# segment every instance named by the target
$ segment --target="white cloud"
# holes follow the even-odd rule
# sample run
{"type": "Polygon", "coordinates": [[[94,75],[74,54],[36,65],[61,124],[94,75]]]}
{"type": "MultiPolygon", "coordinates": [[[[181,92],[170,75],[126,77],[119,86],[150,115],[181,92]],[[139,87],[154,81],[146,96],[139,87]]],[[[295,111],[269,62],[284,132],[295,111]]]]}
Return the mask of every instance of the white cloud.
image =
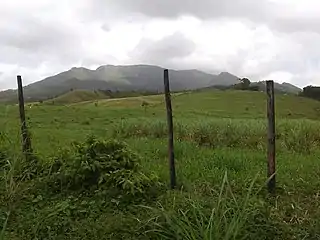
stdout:
{"type": "Polygon", "coordinates": [[[287,81],[303,86],[310,84],[320,84],[320,50],[318,46],[320,39],[320,2],[315,0],[258,0],[227,0],[223,1],[213,0],[136,0],[73,0],[65,1],[43,0],[12,0],[0,2],[0,89],[14,88],[16,75],[22,74],[25,84],[36,81],[74,66],[94,67],[105,64],[134,64],[141,63],[158,64],[166,67],[181,68],[196,68],[212,72],[225,71],[259,80],[266,78],[274,78],[280,82],[287,81]]]}

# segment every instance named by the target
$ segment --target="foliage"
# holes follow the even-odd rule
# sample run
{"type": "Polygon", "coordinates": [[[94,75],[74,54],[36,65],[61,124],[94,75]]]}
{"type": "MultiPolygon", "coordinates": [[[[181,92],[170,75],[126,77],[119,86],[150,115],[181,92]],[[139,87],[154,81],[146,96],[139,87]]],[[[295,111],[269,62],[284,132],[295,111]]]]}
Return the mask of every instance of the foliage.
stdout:
{"type": "Polygon", "coordinates": [[[74,143],[74,152],[64,153],[55,159],[51,167],[49,180],[50,188],[57,190],[62,188],[64,191],[71,190],[87,190],[92,188],[105,189],[112,187],[120,189],[126,195],[132,195],[145,194],[147,189],[158,184],[156,176],[152,175],[148,176],[141,172],[139,162],[138,156],[128,149],[124,143],[115,140],[103,141],[98,140],[93,137],[89,137],[84,143],[74,143]]]}
{"type": "Polygon", "coordinates": [[[277,194],[275,198],[269,197],[265,191],[259,191],[260,187],[265,188],[266,174],[266,97],[264,93],[244,91],[217,91],[213,90],[172,94],[174,122],[175,154],[178,187],[173,191],[164,191],[162,182],[169,183],[166,115],[163,95],[112,100],[100,100],[95,107],[95,102],[86,102],[64,106],[39,104],[26,109],[36,161],[25,164],[21,152],[19,129],[18,107],[13,105],[0,106],[1,155],[0,180],[0,236],[5,239],[160,239],[167,237],[173,239],[208,238],[219,239],[230,236],[234,239],[319,239],[320,227],[319,175],[320,103],[312,99],[276,94],[276,140],[277,194]],[[144,113],[142,106],[143,101],[150,103],[151,107],[144,113]],[[228,170],[228,180],[221,187],[221,181],[228,170]],[[20,177],[29,174],[28,168],[35,173],[30,178],[20,177]],[[255,185],[251,186],[254,176],[258,173],[255,185]],[[98,137],[86,139],[88,133],[98,137]]]}
{"type": "Polygon", "coordinates": [[[320,87],[312,86],[306,86],[308,87],[304,87],[302,92],[299,94],[302,96],[310,98],[317,100],[320,100],[320,87]]]}
{"type": "Polygon", "coordinates": [[[251,81],[247,78],[241,78],[243,79],[239,79],[240,83],[235,85],[235,89],[246,90],[248,90],[251,83],[251,81]]]}

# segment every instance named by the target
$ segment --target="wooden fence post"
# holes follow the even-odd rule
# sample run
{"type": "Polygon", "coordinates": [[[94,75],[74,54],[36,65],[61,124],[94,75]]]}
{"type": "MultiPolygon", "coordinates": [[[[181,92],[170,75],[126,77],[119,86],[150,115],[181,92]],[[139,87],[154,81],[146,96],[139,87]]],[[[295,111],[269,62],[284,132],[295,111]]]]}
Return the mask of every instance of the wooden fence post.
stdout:
{"type": "Polygon", "coordinates": [[[22,80],[21,76],[17,76],[18,92],[19,108],[21,124],[21,129],[22,143],[22,147],[23,153],[25,156],[26,160],[29,160],[29,157],[32,152],[31,141],[28,131],[25,118],[24,99],[23,93],[22,80]]]}
{"type": "Polygon", "coordinates": [[[168,69],[164,69],[164,87],[165,93],[166,109],[167,113],[168,133],[168,151],[169,159],[170,179],[170,185],[171,189],[174,189],[176,185],[176,174],[175,170],[174,149],[173,128],[172,109],[171,100],[169,82],[169,76],[168,69]]]}
{"type": "Polygon", "coordinates": [[[275,174],[276,170],[275,161],[275,117],[274,96],[274,82],[271,80],[266,81],[267,104],[267,108],[268,128],[268,149],[267,147],[268,154],[267,152],[268,158],[268,167],[267,176],[269,180],[267,185],[269,192],[273,194],[275,193],[276,183],[276,179],[275,174]]]}

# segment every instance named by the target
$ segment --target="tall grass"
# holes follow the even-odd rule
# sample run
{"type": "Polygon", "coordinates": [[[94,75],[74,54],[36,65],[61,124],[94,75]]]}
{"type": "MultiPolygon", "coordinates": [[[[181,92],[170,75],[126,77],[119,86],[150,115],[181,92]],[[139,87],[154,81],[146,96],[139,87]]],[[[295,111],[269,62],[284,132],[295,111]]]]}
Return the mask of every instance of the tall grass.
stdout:
{"type": "Polygon", "coordinates": [[[25,191],[23,188],[23,176],[21,175],[23,167],[25,166],[25,162],[20,154],[21,150],[20,146],[16,144],[13,137],[18,137],[19,134],[14,135],[9,133],[7,126],[5,121],[3,131],[0,131],[0,197],[0,240],[6,239],[6,231],[9,223],[10,217],[15,210],[16,204],[19,200],[19,196],[22,196],[25,191]]]}
{"type": "MultiPolygon", "coordinates": [[[[175,121],[174,126],[174,131],[175,139],[179,141],[191,141],[202,146],[240,148],[248,148],[266,150],[267,138],[266,121],[259,119],[209,119],[201,118],[194,121],[175,121]]],[[[320,142],[320,122],[309,120],[278,120],[276,123],[276,141],[278,150],[284,150],[301,153],[309,153],[318,149],[320,142]]],[[[162,138],[167,136],[167,125],[165,121],[144,119],[132,119],[120,121],[111,127],[113,137],[143,137],[162,138]]]]}
{"type": "Polygon", "coordinates": [[[20,190],[19,189],[20,184],[16,177],[16,173],[18,165],[19,165],[17,160],[11,161],[10,159],[6,159],[2,158],[1,161],[2,163],[0,167],[0,191],[1,193],[0,202],[2,206],[0,209],[0,213],[2,218],[0,222],[0,240],[5,240],[5,233],[9,219],[10,214],[14,207],[14,203],[16,195],[20,190]]]}
{"type": "Polygon", "coordinates": [[[144,207],[154,212],[156,216],[146,222],[149,229],[144,234],[152,238],[167,239],[183,239],[190,240],[201,239],[205,240],[218,239],[223,239],[227,240],[232,239],[246,239],[246,228],[245,226],[251,216],[255,214],[256,209],[250,206],[250,199],[256,195],[260,190],[254,194],[253,189],[256,177],[251,183],[245,195],[241,198],[235,196],[232,191],[227,176],[227,172],[225,172],[218,197],[214,204],[209,207],[207,203],[202,202],[193,198],[185,199],[183,201],[184,206],[182,208],[174,197],[173,202],[168,209],[160,204],[158,208],[144,207]]]}
{"type": "Polygon", "coordinates": [[[0,233],[0,240],[5,240],[5,233],[6,229],[10,214],[10,210],[6,215],[7,215],[4,219],[4,224],[3,222],[2,227],[0,233]]]}

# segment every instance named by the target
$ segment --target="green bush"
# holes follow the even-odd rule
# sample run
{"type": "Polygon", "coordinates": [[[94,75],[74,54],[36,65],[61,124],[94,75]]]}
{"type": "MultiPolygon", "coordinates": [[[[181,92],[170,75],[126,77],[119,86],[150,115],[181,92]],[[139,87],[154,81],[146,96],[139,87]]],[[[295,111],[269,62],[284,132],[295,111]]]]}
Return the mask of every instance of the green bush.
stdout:
{"type": "MultiPolygon", "coordinates": [[[[149,202],[160,194],[162,185],[158,180],[157,176],[144,174],[139,163],[139,156],[130,150],[125,143],[114,140],[99,140],[90,136],[86,141],[79,143],[74,143],[71,148],[67,148],[57,154],[50,163],[46,162],[41,166],[43,171],[34,176],[36,177],[24,182],[25,191],[19,204],[15,204],[14,215],[17,222],[13,224],[9,222],[8,234],[14,227],[14,231],[22,239],[68,239],[83,234],[76,226],[83,221],[85,222],[89,219],[98,219],[102,214],[113,216],[113,211],[127,211],[134,203],[149,202]]],[[[4,225],[6,209],[0,209],[0,224],[4,225]]],[[[10,192],[10,198],[12,202],[18,198],[10,192]]],[[[6,200],[0,198],[0,203],[6,200]]]]}
{"type": "Polygon", "coordinates": [[[126,144],[115,140],[103,141],[90,137],[83,143],[76,143],[73,150],[63,152],[56,158],[49,171],[49,186],[54,190],[60,190],[58,189],[69,190],[104,189],[108,189],[112,188],[118,190],[127,195],[131,195],[144,194],[150,188],[160,184],[157,180],[157,177],[153,175],[147,176],[140,170],[139,157],[127,148],[126,144]]]}

